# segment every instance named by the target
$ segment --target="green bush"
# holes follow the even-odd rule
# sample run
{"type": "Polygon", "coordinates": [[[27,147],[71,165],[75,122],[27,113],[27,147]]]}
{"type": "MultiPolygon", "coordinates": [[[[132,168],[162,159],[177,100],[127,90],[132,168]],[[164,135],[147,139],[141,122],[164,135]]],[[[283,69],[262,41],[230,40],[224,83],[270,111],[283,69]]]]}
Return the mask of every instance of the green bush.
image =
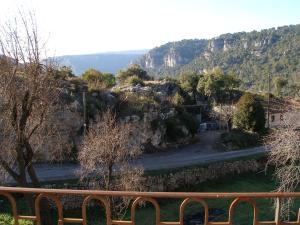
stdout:
{"type": "Polygon", "coordinates": [[[125,83],[129,84],[130,85],[134,85],[134,86],[138,84],[141,84],[139,85],[144,86],[144,84],[143,80],[139,77],[135,75],[134,76],[128,77],[125,83]]]}
{"type": "MultiPolygon", "coordinates": [[[[13,217],[11,215],[4,213],[2,214],[0,214],[0,225],[13,225],[15,224],[14,221],[13,217]]],[[[22,219],[20,220],[19,221],[19,225],[33,225],[33,222],[28,220],[24,220],[22,219]]]]}
{"type": "Polygon", "coordinates": [[[179,126],[180,126],[180,121],[177,121],[176,118],[171,117],[173,118],[169,118],[165,121],[166,129],[166,137],[167,141],[171,142],[175,142],[179,139],[183,138],[185,136],[183,132],[182,131],[179,126]]]}
{"type": "Polygon", "coordinates": [[[119,105],[115,107],[118,109],[118,114],[121,116],[126,116],[135,114],[141,116],[143,116],[144,112],[148,112],[150,107],[157,105],[157,100],[156,102],[155,96],[151,95],[152,96],[137,95],[133,93],[125,93],[121,96],[119,96],[119,98],[124,100],[118,102],[119,105]]]}
{"type": "Polygon", "coordinates": [[[236,111],[233,118],[233,126],[239,129],[242,129],[247,131],[256,132],[260,132],[264,130],[265,126],[266,119],[265,118],[265,112],[263,107],[261,103],[255,99],[254,95],[253,95],[249,93],[245,93],[239,100],[236,107],[237,107],[236,111]]]}
{"type": "Polygon", "coordinates": [[[117,75],[117,80],[122,84],[126,81],[131,77],[136,76],[142,80],[149,80],[151,79],[150,76],[148,76],[146,71],[142,69],[139,65],[135,64],[133,65],[132,65],[126,70],[121,70],[117,75]]]}
{"type": "Polygon", "coordinates": [[[113,87],[116,83],[115,77],[113,74],[109,73],[101,73],[100,71],[93,69],[88,69],[81,76],[83,80],[87,82],[90,89],[109,88],[113,87]]]}
{"type": "Polygon", "coordinates": [[[179,117],[180,119],[189,131],[193,136],[197,133],[197,128],[198,130],[199,123],[197,119],[194,115],[190,113],[185,110],[181,109],[183,110],[179,110],[179,117]]]}
{"type": "Polygon", "coordinates": [[[236,129],[231,130],[233,131],[227,133],[223,133],[221,136],[221,142],[226,148],[226,150],[238,150],[240,149],[253,147],[261,145],[262,140],[259,134],[245,131],[236,129]]]}
{"type": "Polygon", "coordinates": [[[176,94],[172,97],[171,102],[172,100],[172,104],[175,104],[173,105],[178,106],[183,105],[184,101],[185,101],[183,97],[180,93],[176,92],[176,94]]]}

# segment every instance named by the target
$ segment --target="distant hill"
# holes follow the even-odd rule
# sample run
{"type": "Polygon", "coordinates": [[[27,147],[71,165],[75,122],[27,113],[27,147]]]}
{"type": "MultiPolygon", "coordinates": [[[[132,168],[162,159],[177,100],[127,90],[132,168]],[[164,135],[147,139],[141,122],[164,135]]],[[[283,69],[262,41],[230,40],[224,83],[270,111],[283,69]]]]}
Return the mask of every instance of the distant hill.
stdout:
{"type": "Polygon", "coordinates": [[[151,50],[137,61],[150,74],[158,77],[165,76],[177,76],[182,73],[189,73],[194,72],[201,73],[214,68],[218,67],[222,69],[226,72],[231,71],[235,71],[242,80],[245,88],[253,88],[259,90],[266,90],[268,73],[273,78],[277,77],[288,78],[289,84],[300,80],[300,24],[268,29],[259,31],[232,33],[234,34],[223,34],[218,37],[206,40],[184,40],[177,42],[171,42],[151,50]]]}
{"type": "Polygon", "coordinates": [[[69,55],[56,57],[60,65],[70,66],[73,70],[76,75],[81,75],[86,69],[93,68],[99,70],[103,72],[117,73],[121,69],[125,68],[130,64],[134,62],[149,50],[134,50],[132,51],[128,51],[112,52],[92,54],[80,55],[69,55]]]}

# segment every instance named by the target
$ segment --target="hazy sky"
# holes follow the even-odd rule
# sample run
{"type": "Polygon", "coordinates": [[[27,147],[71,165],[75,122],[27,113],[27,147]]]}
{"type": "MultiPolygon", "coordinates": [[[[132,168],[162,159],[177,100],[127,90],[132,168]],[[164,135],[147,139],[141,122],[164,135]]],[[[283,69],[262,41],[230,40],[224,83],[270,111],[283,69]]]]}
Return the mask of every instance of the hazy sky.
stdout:
{"type": "Polygon", "coordinates": [[[3,21],[15,13],[17,8],[29,9],[35,12],[40,30],[44,39],[48,39],[47,46],[55,55],[92,53],[101,52],[152,48],[170,41],[175,41],[183,39],[204,38],[210,38],[225,33],[258,30],[285,25],[300,23],[300,0],[0,0],[0,21],[3,21]]]}

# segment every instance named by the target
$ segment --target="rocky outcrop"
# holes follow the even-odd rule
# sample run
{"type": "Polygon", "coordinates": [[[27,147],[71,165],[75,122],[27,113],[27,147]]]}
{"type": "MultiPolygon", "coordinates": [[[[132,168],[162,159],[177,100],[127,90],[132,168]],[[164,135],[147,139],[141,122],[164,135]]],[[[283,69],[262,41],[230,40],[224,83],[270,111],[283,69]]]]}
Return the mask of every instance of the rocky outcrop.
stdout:
{"type": "Polygon", "coordinates": [[[185,40],[178,42],[171,42],[159,47],[152,49],[139,60],[136,62],[144,68],[149,70],[161,68],[174,68],[185,64],[191,61],[195,57],[199,55],[207,44],[207,40],[193,40],[185,40]]]}
{"type": "Polygon", "coordinates": [[[261,87],[261,85],[267,78],[262,76],[262,74],[272,74],[273,77],[280,76],[284,77],[289,76],[295,80],[300,71],[300,63],[295,59],[299,58],[300,40],[299,36],[300,32],[300,25],[291,25],[282,27],[267,29],[259,31],[232,33],[234,34],[224,34],[208,40],[184,40],[177,42],[171,42],[151,50],[137,62],[151,75],[156,77],[171,76],[178,76],[183,73],[199,73],[217,68],[221,68],[224,72],[235,71],[241,79],[245,81],[245,87],[249,87],[254,86],[261,87]]]}
{"type": "Polygon", "coordinates": [[[168,129],[167,120],[174,120],[178,119],[178,113],[174,108],[170,108],[167,112],[161,112],[158,110],[153,110],[145,113],[142,117],[135,115],[128,116],[122,121],[131,122],[134,126],[133,134],[134,138],[133,141],[137,144],[141,146],[143,152],[153,152],[158,151],[167,147],[179,144],[183,144],[189,142],[191,135],[189,131],[183,124],[179,123],[177,125],[177,130],[180,130],[180,134],[184,134],[174,142],[170,142],[168,139],[168,129]]]}
{"type": "Polygon", "coordinates": [[[208,49],[209,51],[214,52],[219,50],[223,50],[224,48],[224,39],[222,38],[216,38],[212,39],[210,42],[209,40],[208,49]]]}

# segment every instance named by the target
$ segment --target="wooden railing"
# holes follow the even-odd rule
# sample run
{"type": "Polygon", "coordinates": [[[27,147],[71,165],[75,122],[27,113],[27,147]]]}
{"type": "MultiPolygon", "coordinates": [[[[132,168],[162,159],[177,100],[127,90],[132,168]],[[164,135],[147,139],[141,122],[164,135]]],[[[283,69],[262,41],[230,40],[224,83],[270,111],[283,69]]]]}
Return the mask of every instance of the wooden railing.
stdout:
{"type": "Polygon", "coordinates": [[[13,217],[16,225],[19,225],[18,220],[22,219],[34,221],[36,224],[41,225],[41,214],[40,203],[42,198],[47,198],[52,200],[56,205],[58,212],[58,225],[63,225],[66,223],[71,223],[87,225],[87,207],[91,200],[99,201],[104,206],[106,214],[106,223],[109,225],[136,225],[135,217],[138,204],[143,201],[152,203],[155,209],[156,215],[156,225],[183,225],[184,221],[184,213],[186,206],[193,202],[199,203],[204,208],[204,225],[231,225],[233,222],[233,215],[235,207],[241,202],[247,202],[253,207],[253,225],[279,225],[296,224],[300,225],[300,208],[296,221],[281,221],[280,217],[281,207],[280,203],[282,199],[291,198],[300,198],[300,192],[290,193],[196,193],[174,192],[134,192],[112,191],[77,190],[63,189],[47,189],[25,188],[0,187],[0,195],[7,198],[11,205],[13,217]],[[131,219],[127,221],[113,220],[111,214],[111,210],[108,201],[108,197],[129,197],[134,199],[130,209],[131,213],[131,219]],[[228,210],[228,217],[227,221],[219,222],[215,222],[209,221],[209,208],[207,202],[210,199],[233,199],[228,210]],[[85,197],[84,198],[81,208],[82,212],[82,218],[65,218],[63,215],[63,206],[60,199],[61,195],[72,195],[85,197]],[[177,199],[183,199],[179,209],[179,221],[161,221],[160,210],[160,206],[157,200],[162,198],[177,199]],[[30,216],[18,215],[17,210],[17,206],[15,196],[18,193],[35,195],[35,215],[30,216]],[[274,220],[270,221],[258,221],[258,209],[256,201],[258,199],[277,199],[277,206],[275,210],[274,220]]]}

